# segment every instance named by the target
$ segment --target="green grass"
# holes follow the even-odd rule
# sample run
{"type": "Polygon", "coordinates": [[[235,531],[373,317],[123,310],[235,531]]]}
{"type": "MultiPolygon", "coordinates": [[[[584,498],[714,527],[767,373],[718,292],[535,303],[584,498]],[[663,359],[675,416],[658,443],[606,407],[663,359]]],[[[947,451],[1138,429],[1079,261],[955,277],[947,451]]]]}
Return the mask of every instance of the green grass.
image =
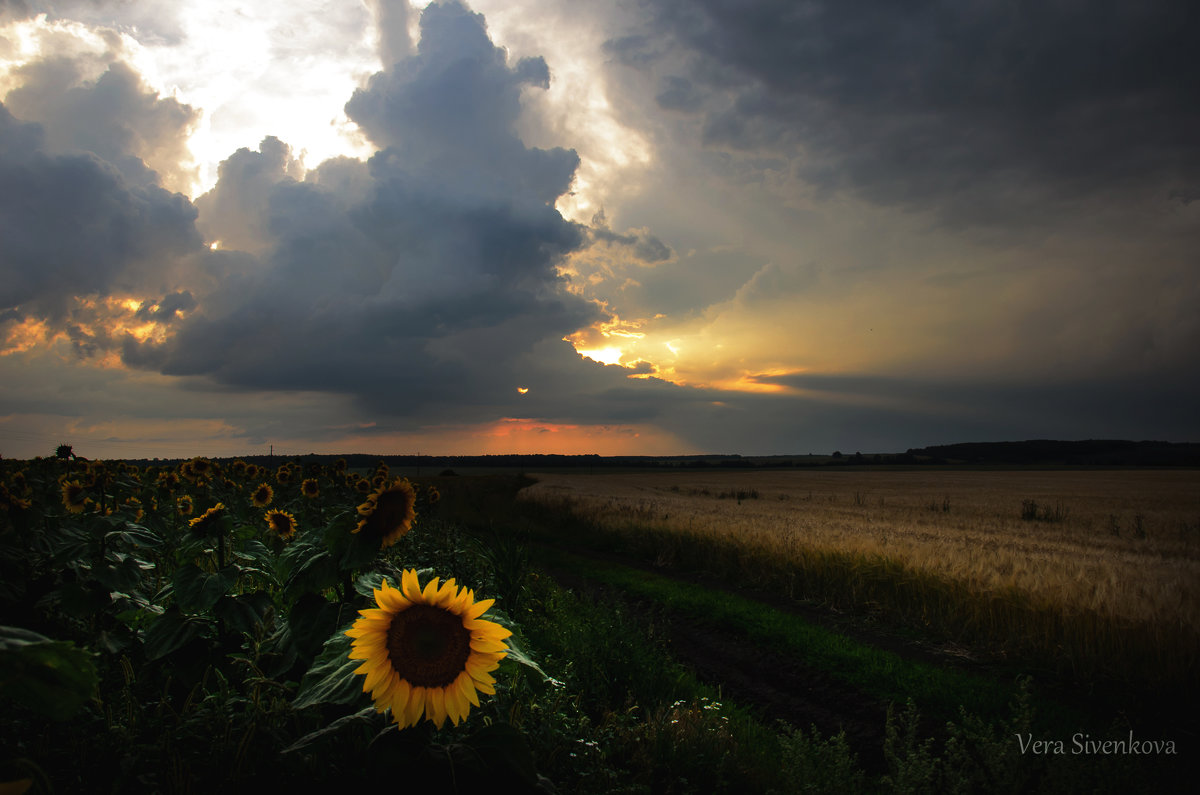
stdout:
{"type": "Polygon", "coordinates": [[[855,642],[851,638],[814,624],[797,615],[724,590],[691,583],[612,563],[600,563],[556,549],[544,552],[550,565],[620,589],[631,595],[648,599],[667,609],[685,614],[748,637],[756,644],[773,649],[827,673],[884,704],[912,699],[946,717],[955,716],[960,705],[982,715],[1004,715],[1015,691],[1013,684],[904,658],[896,653],[855,642]]]}

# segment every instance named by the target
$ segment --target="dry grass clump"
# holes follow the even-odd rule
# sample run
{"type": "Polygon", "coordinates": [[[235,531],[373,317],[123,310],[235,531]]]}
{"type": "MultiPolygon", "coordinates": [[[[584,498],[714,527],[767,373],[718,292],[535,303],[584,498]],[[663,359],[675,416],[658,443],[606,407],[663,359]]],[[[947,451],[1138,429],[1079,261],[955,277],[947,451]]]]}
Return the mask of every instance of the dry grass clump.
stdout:
{"type": "Polygon", "coordinates": [[[1200,634],[1200,473],[1192,471],[791,471],[755,472],[543,475],[525,498],[543,501],[568,500],[594,524],[625,535],[628,544],[651,544],[656,562],[716,570],[738,567],[731,575],[798,596],[888,602],[888,607],[984,635],[1055,647],[1067,636],[1089,656],[1175,654],[1181,646],[1192,648],[1200,634]],[[753,493],[754,499],[721,499],[721,495],[753,493]]]}

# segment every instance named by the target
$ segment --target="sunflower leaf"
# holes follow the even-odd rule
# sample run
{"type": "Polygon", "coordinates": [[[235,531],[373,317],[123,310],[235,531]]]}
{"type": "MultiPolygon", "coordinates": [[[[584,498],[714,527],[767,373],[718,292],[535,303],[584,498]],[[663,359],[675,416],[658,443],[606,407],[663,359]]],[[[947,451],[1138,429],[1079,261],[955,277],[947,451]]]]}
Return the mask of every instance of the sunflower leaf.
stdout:
{"type": "Polygon", "coordinates": [[[349,659],[352,640],[343,634],[348,625],[340,630],[324,644],[323,649],[301,681],[297,695],[292,704],[293,709],[300,709],[319,704],[351,705],[363,699],[362,678],[353,672],[362,662],[349,659]]]}
{"type": "Polygon", "coordinates": [[[150,626],[145,635],[144,649],[148,659],[153,660],[161,658],[183,647],[193,640],[212,634],[212,623],[206,619],[184,615],[173,605],[150,626]]]}
{"type": "Polygon", "coordinates": [[[355,591],[362,596],[373,599],[375,591],[381,588],[383,580],[387,580],[392,587],[399,588],[401,580],[401,573],[389,566],[389,571],[371,571],[361,574],[355,579],[354,586],[355,591]]]}
{"type": "Polygon", "coordinates": [[[0,629],[0,698],[14,700],[54,720],[67,720],[94,695],[99,678],[90,652],[79,648],[70,642],[53,640],[28,630],[3,625],[0,629]]]}
{"type": "Polygon", "coordinates": [[[173,578],[175,600],[181,608],[190,611],[203,611],[213,607],[220,598],[231,589],[236,582],[239,574],[238,568],[232,564],[216,572],[207,572],[202,570],[193,563],[188,562],[178,567],[173,578]]]}
{"type": "Polygon", "coordinates": [[[557,680],[549,675],[524,651],[516,640],[514,636],[508,638],[504,641],[509,647],[504,659],[518,663],[532,669],[541,676],[543,682],[557,684],[557,680]]]}
{"type": "Polygon", "coordinates": [[[355,724],[370,724],[377,713],[374,707],[367,707],[357,712],[341,717],[324,727],[302,737],[279,753],[286,754],[302,750],[323,737],[339,733],[348,726],[355,724]]]}
{"type": "Polygon", "coordinates": [[[314,553],[298,562],[288,575],[285,586],[285,596],[288,602],[294,601],[306,594],[317,593],[337,583],[339,579],[337,567],[327,551],[314,551],[314,553]]]}
{"type": "Polygon", "coordinates": [[[160,536],[143,526],[128,521],[123,529],[110,531],[104,535],[106,542],[123,542],[136,547],[155,548],[161,547],[165,542],[160,536]]]}
{"type": "Polygon", "coordinates": [[[515,633],[503,641],[509,647],[504,659],[529,667],[540,675],[543,681],[557,686],[559,682],[545,672],[523,649],[518,638],[521,627],[502,610],[493,607],[484,615],[485,619],[493,621],[515,633]]]}
{"type": "Polygon", "coordinates": [[[274,605],[269,595],[261,591],[234,596],[222,595],[214,607],[214,614],[225,622],[226,626],[235,631],[245,633],[253,636],[258,626],[266,622],[267,617],[274,605]]]}

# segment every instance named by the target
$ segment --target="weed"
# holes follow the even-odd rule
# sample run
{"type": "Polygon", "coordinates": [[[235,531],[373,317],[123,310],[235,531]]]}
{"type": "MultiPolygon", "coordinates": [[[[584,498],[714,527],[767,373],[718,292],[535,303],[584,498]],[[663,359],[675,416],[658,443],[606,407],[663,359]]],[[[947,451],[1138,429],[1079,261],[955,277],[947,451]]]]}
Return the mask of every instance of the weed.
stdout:
{"type": "Polygon", "coordinates": [[[862,792],[866,790],[866,775],[859,765],[857,757],[850,748],[844,731],[825,738],[815,726],[811,726],[808,734],[801,730],[784,727],[780,742],[780,765],[788,786],[787,793],[847,793],[862,792]]]}
{"type": "Polygon", "coordinates": [[[1023,521],[1037,521],[1049,523],[1060,523],[1065,522],[1069,514],[1069,509],[1063,506],[1061,502],[1056,502],[1054,506],[1040,505],[1033,499],[1023,500],[1020,516],[1023,521]]]}

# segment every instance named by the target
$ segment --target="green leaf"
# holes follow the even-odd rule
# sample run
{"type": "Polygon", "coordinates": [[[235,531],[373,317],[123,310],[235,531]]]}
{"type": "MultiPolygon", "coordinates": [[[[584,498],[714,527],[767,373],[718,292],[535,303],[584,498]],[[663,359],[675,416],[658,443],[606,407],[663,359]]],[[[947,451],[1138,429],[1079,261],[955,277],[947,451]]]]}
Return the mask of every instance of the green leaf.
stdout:
{"type": "Polygon", "coordinates": [[[193,563],[182,564],[176,571],[173,580],[175,601],[181,609],[191,611],[202,611],[213,607],[223,594],[228,592],[237,581],[239,570],[234,564],[215,572],[207,572],[202,570],[193,563]]]}
{"type": "Polygon", "coordinates": [[[262,625],[274,605],[270,596],[264,592],[258,591],[236,596],[222,595],[214,607],[214,614],[223,620],[228,627],[234,631],[254,635],[258,626],[262,625]]]}
{"type": "Polygon", "coordinates": [[[302,595],[317,593],[336,584],[339,580],[339,573],[334,561],[327,551],[317,551],[313,547],[313,554],[299,561],[289,574],[285,586],[285,595],[288,601],[294,601],[302,595]]]}
{"type": "Polygon", "coordinates": [[[322,645],[337,628],[339,617],[339,609],[319,594],[305,593],[292,607],[287,618],[292,641],[301,656],[310,656],[319,653],[322,645]]]}
{"type": "Polygon", "coordinates": [[[356,724],[370,725],[377,714],[374,707],[367,707],[359,711],[339,718],[323,728],[312,732],[302,737],[294,743],[281,751],[281,755],[302,750],[323,737],[337,734],[347,727],[356,724]]]}
{"type": "Polygon", "coordinates": [[[381,551],[379,540],[375,538],[370,538],[361,534],[351,535],[340,560],[340,568],[344,570],[351,570],[364,567],[368,565],[378,558],[381,551]]]}
{"type": "Polygon", "coordinates": [[[301,681],[297,696],[291,705],[296,710],[319,704],[351,705],[361,700],[364,692],[362,688],[364,677],[353,672],[361,665],[361,661],[348,659],[352,642],[344,633],[348,626],[343,628],[326,641],[321,652],[301,681]]]}
{"type": "Polygon", "coordinates": [[[105,534],[105,542],[117,542],[129,544],[136,547],[151,548],[158,548],[164,544],[164,540],[158,535],[147,528],[131,523],[127,523],[124,529],[111,531],[105,534]]]}
{"type": "Polygon", "coordinates": [[[152,660],[159,659],[183,647],[195,639],[210,636],[212,632],[212,623],[208,619],[183,615],[176,607],[172,606],[147,630],[145,639],[144,648],[148,659],[152,660]]]}
{"type": "Polygon", "coordinates": [[[391,587],[399,589],[400,585],[400,576],[394,573],[386,573],[378,571],[370,571],[359,575],[355,578],[354,587],[357,593],[368,598],[374,598],[374,592],[382,587],[383,580],[387,579],[391,587]]]}
{"type": "Polygon", "coordinates": [[[269,576],[274,581],[276,577],[276,556],[267,546],[257,539],[247,539],[240,543],[238,548],[233,552],[234,556],[241,560],[252,563],[254,569],[269,576]]]}
{"type": "Polygon", "coordinates": [[[504,659],[529,667],[542,677],[542,681],[557,685],[561,684],[542,669],[523,649],[518,638],[520,627],[502,610],[492,607],[481,617],[486,620],[491,620],[515,633],[503,641],[509,648],[504,659]]]}
{"type": "Polygon", "coordinates": [[[111,553],[104,562],[93,569],[92,576],[100,583],[110,590],[125,591],[136,589],[142,582],[142,571],[154,569],[154,564],[123,553],[111,553]]]}
{"type": "Polygon", "coordinates": [[[14,627],[0,626],[0,698],[14,700],[54,720],[65,720],[75,714],[96,692],[99,679],[91,654],[69,642],[55,641],[30,631],[14,627]]]}

